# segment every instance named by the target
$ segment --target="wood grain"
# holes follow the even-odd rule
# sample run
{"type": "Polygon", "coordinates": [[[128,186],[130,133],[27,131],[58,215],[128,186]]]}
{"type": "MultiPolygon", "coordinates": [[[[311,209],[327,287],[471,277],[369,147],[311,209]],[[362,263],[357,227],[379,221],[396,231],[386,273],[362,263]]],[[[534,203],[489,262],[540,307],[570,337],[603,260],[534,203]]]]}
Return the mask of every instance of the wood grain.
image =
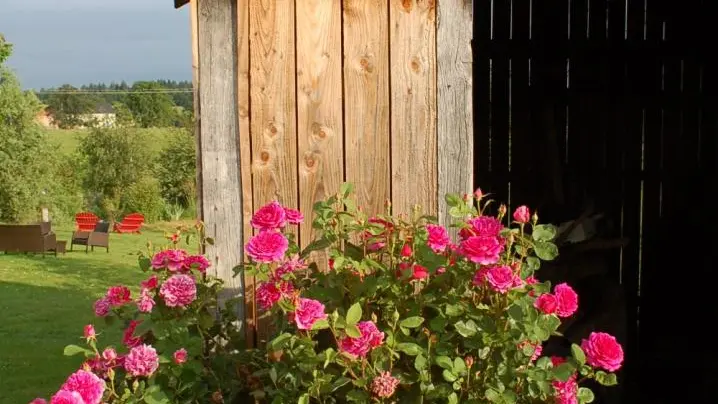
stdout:
{"type": "Polygon", "coordinates": [[[419,204],[425,213],[437,214],[437,146],[436,123],[437,94],[436,89],[436,53],[435,0],[390,0],[390,11],[391,110],[392,194],[394,213],[410,213],[414,204],[419,204]]]}
{"type": "Polygon", "coordinates": [[[343,5],[344,74],[345,161],[346,181],[354,184],[358,206],[362,207],[367,214],[372,215],[384,212],[384,203],[391,198],[390,141],[389,59],[388,16],[388,8],[385,0],[344,0],[343,5]]]}
{"type": "Polygon", "coordinates": [[[242,262],[242,249],[237,247],[243,242],[243,225],[237,222],[237,213],[243,210],[241,193],[240,158],[237,139],[238,133],[236,67],[236,28],[234,22],[234,7],[230,1],[201,1],[198,5],[198,41],[202,53],[199,62],[200,99],[202,141],[200,145],[203,210],[203,217],[208,235],[215,237],[215,244],[206,248],[206,254],[212,263],[210,273],[224,280],[225,288],[219,297],[221,301],[239,296],[238,315],[240,319],[244,319],[243,290],[243,281],[241,277],[233,277],[232,268],[242,262]]]}
{"type": "MultiPolygon", "coordinates": [[[[191,50],[192,48],[192,69],[193,91],[194,127],[196,148],[200,151],[201,143],[200,111],[199,90],[199,49],[198,26],[198,0],[192,0],[190,4],[191,50]]],[[[202,219],[202,184],[201,177],[202,173],[201,158],[201,154],[197,152],[196,159],[196,168],[197,218],[202,219]]]]}
{"type": "Polygon", "coordinates": [[[341,30],[341,2],[334,0],[303,0],[296,3],[297,89],[297,112],[299,207],[307,219],[305,224],[300,227],[300,245],[305,246],[312,240],[313,230],[311,225],[312,209],[315,202],[325,199],[338,191],[343,179],[343,152],[341,30]]]}
{"type": "Polygon", "coordinates": [[[438,92],[437,107],[438,165],[438,209],[440,223],[447,225],[452,222],[444,196],[448,193],[456,193],[471,192],[473,185],[473,135],[472,58],[471,42],[472,38],[472,2],[465,0],[441,0],[437,7],[437,88],[438,92]]]}
{"type": "MultiPolygon", "coordinates": [[[[295,55],[295,9],[293,0],[248,0],[249,7],[250,88],[250,123],[252,154],[252,173],[253,205],[256,209],[272,200],[277,200],[285,206],[293,208],[298,208],[296,106],[295,55]]],[[[256,345],[263,345],[270,333],[271,325],[270,318],[260,316],[257,321],[256,345]]]]}
{"type": "MultiPolygon", "coordinates": [[[[250,61],[249,38],[249,3],[245,1],[239,1],[237,5],[237,71],[238,75],[237,86],[239,137],[240,163],[240,170],[242,182],[243,212],[243,233],[244,237],[242,247],[253,233],[250,222],[253,212],[253,193],[251,169],[252,165],[250,123],[250,82],[249,65],[250,61]]],[[[256,326],[255,285],[254,277],[244,276],[244,283],[245,287],[246,339],[247,346],[254,347],[256,326]]]]}

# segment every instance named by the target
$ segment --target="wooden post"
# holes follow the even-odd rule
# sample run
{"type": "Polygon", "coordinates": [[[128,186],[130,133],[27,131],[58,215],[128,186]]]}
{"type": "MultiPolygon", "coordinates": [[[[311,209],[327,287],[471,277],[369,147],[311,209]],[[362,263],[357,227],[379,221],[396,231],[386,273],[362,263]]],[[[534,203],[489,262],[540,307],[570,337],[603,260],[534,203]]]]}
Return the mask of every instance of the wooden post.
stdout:
{"type": "Polygon", "coordinates": [[[191,49],[192,51],[192,69],[193,91],[194,132],[196,147],[196,191],[197,195],[196,200],[197,218],[201,219],[203,217],[202,212],[202,183],[201,176],[202,168],[201,163],[202,163],[200,150],[201,150],[200,104],[199,97],[199,50],[198,27],[198,0],[192,0],[190,4],[191,49]]]}
{"type": "MultiPolygon", "coordinates": [[[[237,57],[236,0],[198,0],[198,48],[201,54],[199,61],[200,144],[202,204],[203,218],[208,236],[215,237],[214,245],[208,246],[206,253],[212,263],[211,273],[225,281],[225,289],[220,298],[220,304],[228,298],[243,297],[243,277],[233,277],[233,268],[242,262],[243,225],[242,180],[240,173],[240,160],[237,104],[237,57]]],[[[239,299],[238,315],[242,323],[240,327],[244,326],[244,308],[243,299],[239,299]]]]}
{"type": "Polygon", "coordinates": [[[451,222],[444,196],[448,193],[457,193],[470,192],[473,186],[474,131],[473,124],[472,89],[472,2],[468,0],[440,0],[437,7],[437,84],[438,90],[437,115],[438,137],[438,209],[440,223],[447,225],[451,222]]]}

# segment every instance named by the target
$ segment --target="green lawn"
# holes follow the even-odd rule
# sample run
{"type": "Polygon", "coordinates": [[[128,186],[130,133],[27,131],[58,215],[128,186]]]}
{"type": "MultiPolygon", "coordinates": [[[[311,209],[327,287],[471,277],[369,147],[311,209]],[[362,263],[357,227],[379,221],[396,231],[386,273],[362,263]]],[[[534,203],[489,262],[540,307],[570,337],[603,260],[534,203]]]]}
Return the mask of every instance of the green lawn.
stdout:
{"type": "MultiPolygon", "coordinates": [[[[6,255],[0,252],[0,403],[26,403],[38,396],[49,397],[60,385],[68,374],[77,369],[82,361],[76,357],[64,357],[62,353],[65,345],[81,343],[84,324],[93,323],[99,333],[103,328],[103,323],[94,317],[92,305],[97,298],[101,297],[109,286],[120,284],[131,286],[136,294],[139,282],[148,276],[140,271],[137,262],[137,252],[146,250],[146,245],[149,240],[157,245],[165,242],[162,229],[171,229],[169,225],[148,227],[142,234],[111,234],[110,239],[110,253],[100,248],[86,255],[83,248],[57,257],[51,256],[12,254],[6,255]]],[[[116,330],[100,336],[100,345],[119,342],[120,333],[116,330]]],[[[71,228],[55,229],[59,240],[69,240],[71,228]]]]}
{"type": "MultiPolygon", "coordinates": [[[[81,139],[88,134],[91,130],[83,129],[74,129],[70,130],[56,129],[45,129],[51,140],[62,154],[71,155],[76,151],[81,139]]],[[[143,133],[143,138],[147,140],[147,147],[155,155],[165,146],[170,135],[174,129],[172,128],[149,128],[147,129],[138,129],[143,133]]]]}

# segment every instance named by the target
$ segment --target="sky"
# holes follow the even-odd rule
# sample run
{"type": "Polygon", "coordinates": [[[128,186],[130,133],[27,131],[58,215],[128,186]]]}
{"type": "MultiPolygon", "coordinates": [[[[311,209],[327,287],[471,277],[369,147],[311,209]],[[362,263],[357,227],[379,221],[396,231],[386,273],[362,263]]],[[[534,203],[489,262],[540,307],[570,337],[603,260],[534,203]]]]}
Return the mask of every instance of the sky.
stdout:
{"type": "Polygon", "coordinates": [[[58,86],[67,83],[77,86],[83,84],[98,82],[150,80],[154,79],[191,80],[191,58],[189,12],[188,5],[176,11],[173,6],[173,0],[0,0],[0,31],[13,46],[13,55],[7,63],[16,73],[24,87],[38,89],[58,86]]]}

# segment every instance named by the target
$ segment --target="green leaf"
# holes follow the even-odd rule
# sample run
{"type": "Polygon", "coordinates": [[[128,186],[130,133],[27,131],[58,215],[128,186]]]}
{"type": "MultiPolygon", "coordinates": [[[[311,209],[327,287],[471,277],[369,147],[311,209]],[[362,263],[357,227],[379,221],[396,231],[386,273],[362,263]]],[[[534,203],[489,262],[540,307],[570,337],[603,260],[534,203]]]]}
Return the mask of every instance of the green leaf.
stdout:
{"type": "Polygon", "coordinates": [[[347,393],[346,398],[348,402],[366,403],[369,402],[369,398],[368,394],[364,391],[355,389],[347,393]]]}
{"type": "Polygon", "coordinates": [[[345,198],[346,198],[353,192],[354,186],[352,183],[343,183],[340,187],[340,193],[344,199],[345,198]]]}
{"type": "Polygon", "coordinates": [[[146,271],[150,269],[151,263],[151,262],[150,258],[144,257],[139,257],[138,259],[139,265],[141,270],[146,271]]]}
{"type": "Polygon", "coordinates": [[[305,259],[311,252],[325,249],[332,245],[331,241],[325,238],[321,238],[311,242],[305,249],[301,251],[300,256],[305,259]]]}
{"type": "Polygon", "coordinates": [[[308,393],[302,394],[299,398],[297,403],[300,404],[309,404],[310,400],[310,397],[308,393]]]}
{"type": "Polygon", "coordinates": [[[448,369],[444,369],[442,373],[443,379],[449,382],[453,382],[457,380],[459,378],[449,370],[448,369]]]}
{"type": "Polygon", "coordinates": [[[351,382],[351,379],[344,377],[339,377],[339,378],[335,380],[332,384],[332,391],[335,391],[339,389],[347,384],[351,382]]]}
{"type": "Polygon", "coordinates": [[[319,320],[318,320],[313,324],[311,329],[314,330],[320,330],[329,328],[329,323],[327,319],[321,319],[319,320]]]}
{"type": "Polygon", "coordinates": [[[435,358],[435,363],[439,366],[444,369],[449,369],[449,370],[453,369],[453,363],[451,359],[447,356],[438,356],[436,357],[435,358]]]}
{"type": "Polygon", "coordinates": [[[452,392],[448,397],[448,404],[457,404],[459,403],[457,394],[456,392],[452,392]]]}
{"type": "Polygon", "coordinates": [[[555,378],[561,381],[566,381],[575,373],[575,368],[569,363],[563,363],[556,367],[554,367],[552,371],[555,378]]]}
{"type": "Polygon", "coordinates": [[[278,377],[276,369],[272,367],[269,371],[269,375],[272,382],[272,383],[276,385],[277,379],[278,377]]]}
{"type": "Polygon", "coordinates": [[[466,373],[467,368],[464,359],[457,357],[454,359],[453,366],[453,372],[458,375],[462,375],[466,373]]]}
{"type": "Polygon", "coordinates": [[[594,401],[595,397],[594,398],[594,393],[589,389],[584,387],[580,387],[578,390],[577,397],[580,403],[590,403],[594,401]]]}
{"type": "Polygon", "coordinates": [[[491,388],[486,390],[485,395],[486,399],[490,401],[491,402],[501,402],[502,400],[501,396],[499,392],[491,388]]]}
{"type": "Polygon", "coordinates": [[[353,325],[357,323],[361,319],[362,313],[362,309],[360,304],[358,303],[354,303],[349,309],[346,316],[346,321],[347,325],[353,325]]]}
{"type": "Polygon", "coordinates": [[[292,336],[292,335],[288,333],[285,333],[278,336],[273,340],[270,343],[270,345],[274,351],[282,348],[285,342],[289,340],[292,336]]]}
{"type": "Polygon", "coordinates": [[[517,398],[517,396],[515,392],[511,390],[507,389],[502,394],[503,402],[506,404],[512,404],[516,402],[517,398]]]}
{"type": "Polygon", "coordinates": [[[423,317],[417,316],[413,316],[415,317],[410,317],[405,319],[400,322],[400,326],[403,327],[410,328],[414,328],[418,327],[423,323],[424,319],[423,317]]]}
{"type": "Polygon", "coordinates": [[[603,371],[597,371],[595,375],[595,380],[600,384],[604,386],[613,386],[618,384],[616,375],[612,373],[607,373],[603,371]]]}
{"type": "Polygon", "coordinates": [[[64,349],[63,355],[68,356],[73,356],[79,354],[83,354],[86,356],[92,355],[94,353],[88,349],[75,345],[67,345],[64,349]]]}
{"type": "Polygon", "coordinates": [[[347,325],[345,329],[345,332],[349,337],[354,338],[360,338],[362,335],[360,331],[356,325],[347,325]]]}
{"type": "Polygon", "coordinates": [[[533,272],[539,269],[540,267],[540,261],[538,258],[534,257],[527,257],[526,260],[527,267],[533,272]]]}
{"type": "Polygon", "coordinates": [[[459,334],[466,338],[476,335],[478,331],[478,327],[473,320],[468,320],[467,322],[459,321],[454,324],[455,328],[459,334]]]}
{"type": "Polygon", "coordinates": [[[450,193],[445,195],[445,200],[448,206],[451,207],[456,207],[463,203],[463,198],[457,194],[450,193]]]}
{"type": "Polygon", "coordinates": [[[414,362],[414,366],[416,370],[420,372],[426,369],[427,367],[427,360],[425,356],[421,354],[420,354],[418,355],[417,355],[414,362]]]}
{"type": "Polygon", "coordinates": [[[464,313],[464,309],[461,305],[447,304],[445,308],[445,313],[447,316],[454,317],[460,316],[464,313]]]}
{"type": "Polygon", "coordinates": [[[168,396],[162,390],[159,389],[152,391],[152,393],[144,397],[145,404],[166,404],[171,402],[168,396]]]}
{"type": "Polygon", "coordinates": [[[546,261],[550,261],[555,259],[559,254],[557,246],[555,244],[548,242],[536,242],[535,247],[535,251],[537,256],[541,259],[546,261]]]}
{"type": "Polygon", "coordinates": [[[571,347],[571,351],[573,358],[577,361],[579,365],[584,365],[586,361],[586,358],[584,353],[581,347],[576,344],[572,344],[571,347]]]}
{"type": "Polygon", "coordinates": [[[522,321],[524,316],[522,308],[518,305],[517,304],[513,304],[507,309],[508,313],[511,318],[518,322],[522,321]]]}
{"type": "Polygon", "coordinates": [[[418,345],[414,343],[399,343],[396,347],[397,350],[406,353],[407,355],[414,356],[418,355],[423,352],[422,348],[418,345]]]}
{"type": "Polygon", "coordinates": [[[546,224],[542,225],[537,225],[533,228],[532,237],[535,241],[551,241],[556,237],[557,231],[556,227],[550,224],[546,224]]]}

